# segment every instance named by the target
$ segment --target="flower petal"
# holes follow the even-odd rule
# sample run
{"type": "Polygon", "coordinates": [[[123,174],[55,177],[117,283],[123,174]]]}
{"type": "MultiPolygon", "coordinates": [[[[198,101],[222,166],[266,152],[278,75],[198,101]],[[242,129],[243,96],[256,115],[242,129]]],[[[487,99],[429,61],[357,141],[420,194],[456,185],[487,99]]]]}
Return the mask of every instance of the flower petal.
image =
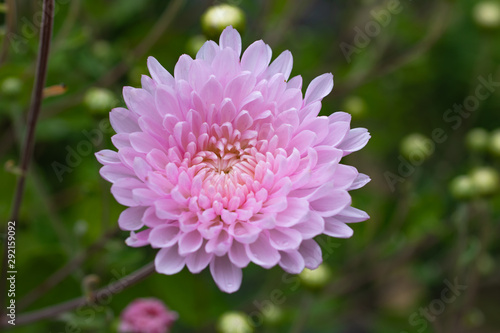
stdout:
{"type": "Polygon", "coordinates": [[[123,230],[130,230],[130,231],[139,229],[144,225],[142,221],[146,207],[141,207],[131,207],[124,210],[119,216],[118,221],[119,227],[123,230]]]}
{"type": "Polygon", "coordinates": [[[157,272],[164,274],[169,275],[175,274],[181,271],[185,264],[185,258],[179,255],[178,250],[178,245],[174,245],[168,248],[162,248],[157,254],[155,258],[155,265],[157,272]]]}
{"type": "Polygon", "coordinates": [[[227,293],[232,293],[238,290],[241,284],[242,280],[242,270],[234,265],[226,255],[221,257],[215,257],[210,264],[210,271],[213,277],[215,282],[219,288],[223,291],[227,293]]]}
{"type": "Polygon", "coordinates": [[[304,102],[304,106],[311,103],[322,99],[332,91],[334,84],[333,79],[333,75],[330,73],[326,73],[319,76],[312,80],[307,89],[305,95],[304,102]]]}

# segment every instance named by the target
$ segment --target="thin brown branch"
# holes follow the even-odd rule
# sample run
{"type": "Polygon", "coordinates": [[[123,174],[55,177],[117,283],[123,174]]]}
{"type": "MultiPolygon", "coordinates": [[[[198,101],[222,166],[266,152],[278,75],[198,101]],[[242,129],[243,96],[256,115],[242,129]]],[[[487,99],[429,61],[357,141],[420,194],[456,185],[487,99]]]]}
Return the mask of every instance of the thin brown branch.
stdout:
{"type": "MultiPolygon", "coordinates": [[[[40,111],[43,97],[43,91],[46,79],[48,59],[53,26],[54,6],[54,0],[44,0],[43,5],[43,13],[39,48],[37,62],[35,79],[28,118],[27,129],[22,151],[21,156],[20,170],[21,172],[16,186],[10,218],[11,221],[17,221],[19,216],[19,212],[21,205],[25,186],[26,174],[31,161],[34,146],[36,126],[40,111]]],[[[7,243],[5,240],[2,264],[2,271],[0,297],[1,312],[3,313],[7,286],[6,274],[7,270],[7,243]]]]}
{"type": "MultiPolygon", "coordinates": [[[[16,326],[24,325],[44,319],[53,318],[65,312],[94,304],[99,304],[99,301],[105,299],[109,302],[109,297],[120,292],[124,289],[133,285],[139,282],[152,274],[155,270],[153,261],[133,273],[105,287],[100,289],[93,294],[90,301],[88,296],[82,296],[63,303],[48,307],[28,313],[19,315],[16,319],[16,326]]],[[[6,326],[5,318],[1,325],[6,326]]]]}

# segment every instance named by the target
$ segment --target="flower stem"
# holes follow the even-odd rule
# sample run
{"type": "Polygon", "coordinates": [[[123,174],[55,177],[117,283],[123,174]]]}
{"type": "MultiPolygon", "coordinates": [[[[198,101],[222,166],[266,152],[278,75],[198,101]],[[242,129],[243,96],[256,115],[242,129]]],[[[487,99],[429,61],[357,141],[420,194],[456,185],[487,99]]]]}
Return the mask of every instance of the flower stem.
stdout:
{"type": "MultiPolygon", "coordinates": [[[[54,0],[43,0],[43,13],[39,49],[37,61],[35,79],[30,108],[28,116],[27,130],[21,154],[21,158],[20,169],[21,173],[18,179],[15,191],[10,217],[10,221],[17,221],[22,201],[25,185],[26,174],[30,163],[33,151],[36,125],[40,111],[46,77],[48,60],[53,23],[54,7],[54,0]]],[[[7,268],[7,246],[8,242],[4,240],[4,250],[2,262],[2,273],[0,289],[0,304],[2,308],[1,312],[4,313],[4,308],[7,284],[6,276],[7,268]]],[[[6,223],[5,228],[8,228],[6,223]]]]}
{"type": "MultiPolygon", "coordinates": [[[[120,292],[124,289],[142,280],[147,277],[155,271],[155,267],[153,261],[138,270],[105,287],[100,289],[94,293],[90,300],[87,295],[76,298],[69,301],[51,306],[25,314],[20,314],[16,319],[16,325],[25,325],[40,320],[54,317],[62,313],[86,306],[99,303],[99,300],[104,300],[109,301],[109,297],[120,292]]],[[[0,326],[8,325],[5,318],[0,326]]]]}

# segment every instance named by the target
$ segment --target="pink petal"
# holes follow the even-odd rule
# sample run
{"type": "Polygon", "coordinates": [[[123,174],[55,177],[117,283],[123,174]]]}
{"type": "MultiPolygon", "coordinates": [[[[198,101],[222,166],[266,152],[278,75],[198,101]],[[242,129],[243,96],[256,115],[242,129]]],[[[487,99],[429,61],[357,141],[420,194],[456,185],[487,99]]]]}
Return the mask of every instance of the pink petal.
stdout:
{"type": "Polygon", "coordinates": [[[324,219],[318,214],[312,211],[310,211],[306,217],[304,217],[302,221],[294,226],[293,229],[297,230],[301,235],[302,239],[310,239],[324,232],[324,219]]]}
{"type": "Polygon", "coordinates": [[[333,217],[328,217],[326,218],[325,219],[325,227],[324,234],[325,234],[332,237],[341,238],[348,238],[352,236],[353,235],[353,231],[349,226],[333,217]]]}
{"type": "Polygon", "coordinates": [[[166,199],[162,200],[159,200],[155,202],[156,212],[158,217],[160,218],[174,220],[178,219],[180,214],[182,213],[182,209],[180,208],[178,203],[172,200],[166,199]]]}
{"type": "Polygon", "coordinates": [[[275,248],[279,250],[293,250],[298,248],[302,240],[302,236],[300,232],[296,230],[288,228],[281,228],[277,227],[277,228],[269,230],[269,240],[271,245],[275,248]]]}
{"type": "Polygon", "coordinates": [[[143,216],[146,209],[146,207],[131,207],[124,210],[120,215],[118,219],[118,224],[122,230],[127,230],[131,231],[140,229],[144,225],[142,221],[143,216]]]}
{"type": "Polygon", "coordinates": [[[203,242],[203,239],[200,233],[196,230],[193,231],[188,233],[185,233],[180,237],[179,242],[179,253],[180,255],[184,255],[197,251],[201,246],[203,242]]]}
{"type": "Polygon", "coordinates": [[[344,139],[338,146],[338,148],[344,150],[344,156],[361,149],[366,145],[369,140],[371,136],[365,128],[354,128],[356,129],[351,129],[344,139]]]}
{"type": "Polygon", "coordinates": [[[175,80],[188,80],[190,67],[193,60],[190,56],[184,54],[180,56],[180,57],[174,68],[174,74],[175,80]]]}
{"type": "Polygon", "coordinates": [[[233,26],[227,26],[223,31],[220,36],[219,44],[221,49],[228,47],[232,49],[237,53],[238,57],[240,56],[242,47],[241,42],[241,38],[237,30],[232,27],[233,26]]]}
{"type": "Polygon", "coordinates": [[[364,221],[370,218],[368,214],[365,212],[356,208],[349,206],[348,206],[335,216],[335,218],[343,222],[348,223],[355,223],[364,221]]]}
{"type": "Polygon", "coordinates": [[[351,198],[349,194],[345,191],[341,190],[332,190],[328,192],[324,196],[309,203],[312,210],[316,211],[322,217],[335,215],[351,203],[351,198]]]}
{"type": "Polygon", "coordinates": [[[173,77],[155,58],[150,56],[147,60],[147,66],[152,77],[157,83],[172,86],[176,83],[173,77]]]}
{"type": "Polygon", "coordinates": [[[274,266],[278,263],[280,259],[280,255],[278,251],[270,244],[268,237],[261,233],[257,239],[254,243],[245,245],[247,254],[251,261],[265,268],[270,268],[274,266]]]}
{"type": "Polygon", "coordinates": [[[188,255],[187,254],[186,260],[186,264],[190,272],[196,274],[200,272],[207,267],[207,266],[211,261],[213,257],[213,254],[209,254],[204,250],[204,246],[202,246],[199,250],[195,252],[188,255]]]}
{"type": "Polygon", "coordinates": [[[304,240],[301,245],[298,251],[304,257],[305,267],[311,269],[315,269],[323,262],[322,256],[321,249],[317,243],[311,239],[309,240],[304,240]]]}
{"type": "MultiPolygon", "coordinates": [[[[293,58],[291,52],[286,50],[280,54],[269,66],[266,72],[266,78],[269,79],[274,75],[281,72],[284,76],[284,80],[288,80],[289,77],[292,70],[293,64],[293,58]]],[[[289,84],[287,88],[292,88],[289,84]]]]}
{"type": "Polygon", "coordinates": [[[197,53],[196,58],[197,59],[199,59],[207,61],[208,63],[212,63],[212,62],[219,50],[219,46],[213,41],[208,41],[203,44],[203,45],[197,53]]]}
{"type": "Polygon", "coordinates": [[[370,177],[365,174],[359,173],[357,177],[353,182],[348,189],[349,191],[351,190],[355,190],[360,188],[367,184],[371,180],[370,177]]]}
{"type": "Polygon", "coordinates": [[[326,73],[319,76],[312,80],[307,89],[304,100],[304,104],[306,105],[311,103],[322,99],[332,91],[334,84],[333,79],[333,75],[330,73],[326,73]]]}
{"type": "Polygon", "coordinates": [[[171,246],[177,242],[179,238],[179,227],[172,225],[161,225],[152,229],[152,230],[149,236],[149,241],[153,247],[162,248],[166,248],[171,246]]]}
{"type": "Polygon", "coordinates": [[[241,61],[241,65],[243,70],[247,70],[252,72],[256,76],[263,72],[267,67],[271,59],[271,55],[269,51],[268,46],[261,40],[259,40],[250,45],[245,51],[242,56],[241,61]]]}
{"type": "Polygon", "coordinates": [[[178,250],[178,245],[174,245],[168,248],[162,248],[157,254],[155,258],[155,265],[157,272],[164,274],[169,275],[175,274],[181,271],[185,264],[185,258],[179,255],[178,250]]]}
{"type": "Polygon", "coordinates": [[[227,293],[232,293],[238,290],[241,284],[242,280],[242,273],[241,268],[236,267],[229,259],[226,255],[221,257],[215,257],[210,264],[210,271],[218,287],[223,291],[227,293]]]}
{"type": "Polygon", "coordinates": [[[131,247],[139,247],[144,246],[149,244],[148,238],[150,233],[151,229],[147,229],[140,232],[136,233],[133,231],[131,231],[130,235],[125,241],[126,244],[131,247]]]}
{"type": "Polygon", "coordinates": [[[228,253],[230,259],[233,263],[235,265],[238,267],[242,268],[246,267],[249,263],[250,259],[246,253],[245,246],[237,241],[233,241],[233,243],[228,253]]]}
{"type": "Polygon", "coordinates": [[[104,149],[94,154],[99,162],[104,165],[121,163],[118,153],[114,151],[106,149],[104,149]]]}
{"type": "Polygon", "coordinates": [[[291,274],[297,274],[301,273],[304,269],[305,265],[304,259],[301,254],[297,251],[292,250],[290,251],[281,251],[280,254],[281,258],[279,264],[285,271],[291,274]]]}
{"type": "Polygon", "coordinates": [[[117,133],[130,133],[140,131],[137,121],[138,121],[138,116],[132,112],[124,108],[114,108],[110,113],[110,121],[111,125],[116,132],[117,133]]]}
{"type": "Polygon", "coordinates": [[[286,199],[288,204],[287,209],[279,213],[276,218],[276,225],[283,227],[290,227],[295,225],[306,215],[309,210],[309,203],[307,200],[299,198],[290,197],[286,199]]]}

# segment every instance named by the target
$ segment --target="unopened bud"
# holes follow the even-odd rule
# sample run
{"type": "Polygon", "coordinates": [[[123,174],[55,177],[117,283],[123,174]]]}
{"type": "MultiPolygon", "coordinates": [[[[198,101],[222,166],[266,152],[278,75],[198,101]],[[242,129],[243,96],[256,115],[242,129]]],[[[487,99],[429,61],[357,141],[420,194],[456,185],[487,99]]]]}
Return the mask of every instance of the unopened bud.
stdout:
{"type": "Polygon", "coordinates": [[[314,270],[312,270],[305,268],[299,275],[301,282],[307,287],[314,289],[318,289],[324,287],[330,279],[331,275],[330,269],[325,264],[321,264],[319,267],[314,270]]]}
{"type": "Polygon", "coordinates": [[[476,194],[476,190],[473,183],[472,178],[466,175],[462,175],[455,178],[451,181],[450,187],[450,191],[453,197],[460,200],[467,200],[473,198],[476,194]]]}
{"type": "Polygon", "coordinates": [[[465,139],[467,148],[474,152],[483,152],[487,150],[489,143],[489,133],[485,129],[481,128],[475,128],[468,132],[465,139]]]}
{"type": "Polygon", "coordinates": [[[218,331],[221,333],[253,333],[253,327],[251,326],[249,317],[245,314],[240,312],[228,312],[223,314],[220,318],[218,322],[218,331]]]}
{"type": "Polygon", "coordinates": [[[107,89],[101,88],[90,88],[86,93],[84,98],[84,102],[87,107],[93,112],[98,113],[103,112],[107,112],[116,105],[116,99],[113,93],[107,89]]]}
{"type": "Polygon", "coordinates": [[[500,184],[500,178],[497,171],[493,168],[489,167],[481,167],[474,169],[471,173],[471,179],[475,188],[476,188],[478,194],[482,196],[486,196],[494,194],[498,191],[500,184]]]}
{"type": "Polygon", "coordinates": [[[246,22],[245,15],[241,9],[235,6],[227,4],[221,4],[208,8],[207,10],[203,15],[201,19],[201,23],[203,31],[208,38],[213,40],[217,39],[223,30],[230,25],[241,33],[244,31],[246,22]]]}
{"type": "Polygon", "coordinates": [[[10,96],[14,96],[20,93],[22,86],[22,82],[19,78],[15,77],[8,77],[3,81],[1,85],[0,90],[3,94],[10,96]]]}
{"type": "Polygon", "coordinates": [[[427,137],[423,135],[418,133],[414,133],[409,135],[402,140],[400,147],[400,151],[403,156],[404,157],[410,160],[425,160],[429,158],[432,154],[434,152],[435,146],[433,141],[427,137]]]}
{"type": "Polygon", "coordinates": [[[476,23],[480,26],[484,28],[496,28],[500,26],[500,3],[493,1],[481,1],[474,6],[473,12],[473,16],[476,23]]]}
{"type": "Polygon", "coordinates": [[[365,100],[358,96],[350,96],[345,99],[345,100],[343,104],[343,110],[348,113],[352,115],[353,118],[357,118],[359,119],[364,117],[367,111],[367,106],[365,100]]]}

